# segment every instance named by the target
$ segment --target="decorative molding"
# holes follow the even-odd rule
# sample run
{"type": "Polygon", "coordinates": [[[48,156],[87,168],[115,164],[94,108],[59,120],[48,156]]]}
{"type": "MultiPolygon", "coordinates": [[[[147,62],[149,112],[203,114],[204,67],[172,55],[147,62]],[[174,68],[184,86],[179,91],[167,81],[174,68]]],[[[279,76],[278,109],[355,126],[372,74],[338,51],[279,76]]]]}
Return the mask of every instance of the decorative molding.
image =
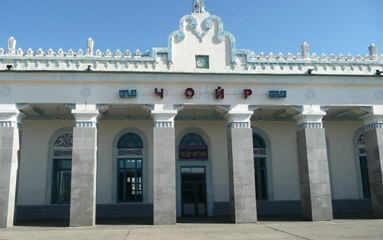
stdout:
{"type": "Polygon", "coordinates": [[[297,131],[299,131],[303,129],[310,128],[323,128],[323,123],[303,123],[299,125],[297,125],[297,131]]]}
{"type": "Polygon", "coordinates": [[[0,121],[0,127],[18,127],[16,128],[21,129],[22,125],[18,122],[12,121],[0,121]]]}
{"type": "Polygon", "coordinates": [[[357,107],[353,109],[353,112],[361,116],[364,115],[368,114],[372,112],[372,107],[357,107]]]}
{"type": "Polygon", "coordinates": [[[71,132],[65,132],[61,134],[60,134],[56,139],[53,145],[55,147],[68,148],[72,148],[73,146],[73,133],[71,132]]]}
{"type": "Polygon", "coordinates": [[[174,110],[180,111],[184,109],[185,105],[183,104],[177,104],[179,105],[174,105],[174,110]]]}
{"type": "Polygon", "coordinates": [[[227,126],[228,129],[235,128],[251,128],[251,126],[250,122],[230,122],[227,126]]]}
{"type": "Polygon", "coordinates": [[[25,113],[30,111],[34,109],[33,108],[30,104],[26,103],[18,103],[17,105],[16,103],[16,108],[20,111],[25,113]]]}
{"type": "Polygon", "coordinates": [[[179,29],[168,35],[168,47],[152,48],[152,56],[149,51],[142,52],[137,49],[134,53],[127,49],[124,53],[118,49],[114,53],[108,49],[103,53],[99,49],[94,53],[94,42],[90,37],[87,41],[87,46],[85,52],[80,48],[77,53],[70,48],[66,53],[60,48],[56,53],[51,49],[45,52],[40,48],[35,52],[30,48],[25,52],[20,48],[16,50],[16,41],[13,37],[9,38],[6,51],[0,47],[0,69],[12,64],[14,70],[33,71],[37,70],[64,71],[88,71],[88,66],[92,66],[91,70],[104,71],[131,71],[130,66],[136,67],[136,71],[156,71],[158,62],[164,62],[164,67],[160,70],[166,72],[175,71],[171,68],[173,61],[173,40],[184,41],[186,28],[190,27],[191,32],[202,42],[207,34],[212,30],[215,23],[217,23],[216,39],[221,43],[227,38],[230,42],[231,66],[226,70],[241,73],[268,73],[277,69],[279,74],[307,74],[308,69],[314,69],[315,73],[330,74],[374,74],[375,69],[381,69],[383,61],[383,55],[378,56],[377,47],[373,44],[368,48],[369,53],[364,56],[356,55],[357,56],[339,54],[338,56],[313,53],[310,57],[309,44],[305,43],[301,46],[302,52],[294,56],[290,53],[285,55],[272,53],[266,54],[262,52],[258,55],[250,50],[246,49],[237,49],[235,37],[223,28],[223,21],[219,16],[202,13],[195,13],[182,17],[179,23],[179,29]],[[193,16],[197,14],[206,15],[205,19],[200,22],[193,16]],[[200,25],[202,30],[197,30],[200,25]]]}
{"type": "Polygon", "coordinates": [[[65,104],[65,108],[66,107],[73,110],[74,109],[76,108],[76,104],[65,104]]]}
{"type": "Polygon", "coordinates": [[[150,113],[150,112],[154,110],[154,105],[148,104],[144,104],[146,105],[142,105],[142,107],[145,111],[150,113]]]}
{"type": "Polygon", "coordinates": [[[105,104],[96,104],[96,111],[97,109],[100,113],[104,113],[109,110],[109,105],[105,104]]]}
{"type": "Polygon", "coordinates": [[[216,112],[222,115],[225,115],[229,110],[230,112],[231,106],[229,105],[218,105],[218,107],[217,105],[215,109],[216,111],[216,112]]]}
{"type": "Polygon", "coordinates": [[[153,127],[156,128],[174,128],[174,121],[157,121],[153,122],[153,127]]]}
{"type": "Polygon", "coordinates": [[[80,122],[76,121],[74,124],[74,127],[87,128],[98,128],[98,123],[96,122],[80,122]]]}
{"type": "Polygon", "coordinates": [[[258,105],[249,105],[248,108],[249,111],[255,111],[260,108],[259,107],[258,105]]]}
{"type": "Polygon", "coordinates": [[[291,106],[287,108],[286,111],[291,114],[294,115],[301,113],[303,111],[303,107],[301,106],[291,106]]]}
{"type": "Polygon", "coordinates": [[[379,128],[383,128],[383,123],[374,123],[370,124],[364,126],[365,131],[367,131],[379,128]]]}

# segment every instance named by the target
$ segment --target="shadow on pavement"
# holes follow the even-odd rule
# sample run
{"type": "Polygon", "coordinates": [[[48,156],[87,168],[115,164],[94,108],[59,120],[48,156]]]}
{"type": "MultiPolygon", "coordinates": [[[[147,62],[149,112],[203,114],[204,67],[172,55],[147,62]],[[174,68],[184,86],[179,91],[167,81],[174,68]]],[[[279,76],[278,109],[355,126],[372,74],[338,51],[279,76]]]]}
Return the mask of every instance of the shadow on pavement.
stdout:
{"type": "MultiPolygon", "coordinates": [[[[152,218],[124,218],[120,219],[116,218],[116,219],[96,219],[96,225],[153,225],[153,221],[152,218]]],[[[232,223],[229,216],[222,217],[189,217],[177,218],[177,224],[228,224],[232,223]]],[[[57,219],[55,220],[39,220],[17,221],[15,226],[38,227],[69,227],[69,219],[57,219]]],[[[258,222],[304,222],[301,215],[274,215],[270,216],[258,216],[258,222]]],[[[335,214],[334,217],[335,220],[370,220],[374,219],[371,213],[366,213],[364,214],[335,214]]]]}

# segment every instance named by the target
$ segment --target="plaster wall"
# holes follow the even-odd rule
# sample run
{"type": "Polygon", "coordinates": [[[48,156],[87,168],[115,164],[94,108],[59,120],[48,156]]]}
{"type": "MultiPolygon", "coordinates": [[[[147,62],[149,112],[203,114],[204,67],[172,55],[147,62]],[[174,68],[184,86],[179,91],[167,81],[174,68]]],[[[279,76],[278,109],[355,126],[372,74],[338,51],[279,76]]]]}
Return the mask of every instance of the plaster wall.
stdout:
{"type": "Polygon", "coordinates": [[[305,105],[309,104],[331,106],[355,106],[375,104],[381,104],[383,100],[376,97],[376,89],[380,88],[379,82],[373,79],[353,78],[351,82],[340,84],[343,78],[331,77],[321,80],[321,84],[313,84],[314,77],[275,77],[221,76],[208,75],[204,76],[172,75],[116,75],[107,77],[102,74],[89,75],[83,74],[71,75],[70,79],[66,76],[55,73],[38,76],[26,75],[30,79],[19,83],[15,75],[9,75],[8,83],[4,84],[1,79],[5,74],[0,74],[0,87],[8,87],[11,94],[0,98],[0,103],[79,103],[126,104],[158,104],[159,97],[154,94],[154,88],[164,88],[164,97],[160,103],[170,106],[174,104],[194,104],[209,105],[226,104],[234,106],[238,104],[251,104],[255,102],[260,105],[305,105]],[[119,99],[118,91],[124,89],[137,89],[137,98],[119,99]],[[287,90],[287,98],[278,100],[270,98],[268,94],[270,90],[287,90]],[[215,90],[219,85],[225,90],[225,98],[216,100],[215,95],[215,90]],[[191,99],[187,99],[184,94],[185,89],[191,87],[195,90],[195,96],[191,99]],[[253,89],[253,94],[244,100],[243,89],[253,89]],[[89,91],[89,96],[84,97],[80,92],[86,87],[89,91]],[[314,99],[309,99],[306,95],[307,91],[314,91],[314,99]],[[361,86],[359,81],[364,83],[363,88],[364,95],[358,98],[354,97],[360,95],[361,86]],[[55,82],[51,80],[63,78],[68,80],[55,82]],[[305,83],[307,84],[295,85],[298,83],[305,83]],[[76,83],[76,79],[82,81],[76,83]]]}
{"type": "MultiPolygon", "coordinates": [[[[52,166],[48,162],[49,142],[52,135],[60,128],[73,126],[73,121],[25,120],[23,124],[21,154],[18,199],[18,205],[41,205],[50,204],[50,199],[52,175],[52,166]]],[[[277,122],[253,121],[251,127],[260,129],[266,134],[270,141],[271,156],[268,162],[271,172],[268,176],[269,200],[300,200],[299,179],[296,139],[296,123],[292,121],[277,122]]],[[[152,138],[153,134],[152,121],[106,121],[100,120],[98,132],[98,162],[97,185],[97,204],[109,204],[116,203],[116,164],[114,152],[114,143],[117,135],[127,128],[139,130],[146,138],[146,166],[144,166],[144,203],[153,203],[152,181],[152,138]]],[[[356,130],[362,126],[362,122],[325,122],[326,135],[329,147],[331,184],[333,199],[356,199],[361,198],[354,152],[353,137],[356,130]]],[[[226,121],[175,121],[176,148],[185,131],[190,128],[199,129],[209,137],[209,159],[212,163],[213,202],[229,202],[228,160],[227,156],[226,121]]]]}
{"type": "Polygon", "coordinates": [[[360,180],[358,176],[360,170],[355,158],[355,151],[353,139],[355,132],[361,127],[363,127],[363,121],[355,121],[343,122],[324,122],[324,126],[328,143],[329,160],[330,180],[332,189],[332,199],[357,199],[362,198],[362,192],[360,180]]]}
{"type": "Polygon", "coordinates": [[[61,121],[57,122],[53,120],[49,121],[33,121],[26,120],[22,121],[21,152],[20,166],[19,171],[18,196],[17,205],[43,205],[47,204],[47,189],[52,181],[52,175],[51,171],[48,171],[48,166],[49,142],[51,137],[58,129],[66,127],[73,127],[73,121],[61,121]]]}

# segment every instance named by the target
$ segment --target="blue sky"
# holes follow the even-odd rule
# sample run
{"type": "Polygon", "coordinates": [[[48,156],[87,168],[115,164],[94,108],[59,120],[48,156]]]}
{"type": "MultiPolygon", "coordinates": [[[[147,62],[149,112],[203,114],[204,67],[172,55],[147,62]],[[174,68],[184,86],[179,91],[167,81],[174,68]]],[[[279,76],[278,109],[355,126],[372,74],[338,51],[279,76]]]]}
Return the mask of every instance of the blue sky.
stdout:
{"type": "MultiPolygon", "coordinates": [[[[138,49],[144,51],[153,47],[165,47],[167,43],[167,38],[170,33],[178,28],[179,18],[192,12],[192,0],[85,0],[0,0],[0,20],[2,24],[0,32],[0,48],[7,48],[7,38],[13,36],[17,41],[17,48],[21,47],[25,52],[29,47],[36,51],[41,47],[45,52],[51,47],[55,52],[61,47],[65,52],[70,48],[76,51],[80,48],[85,49],[87,38],[92,37],[95,42],[95,48],[104,51],[109,48],[113,53],[117,49],[134,51],[138,49]]],[[[378,54],[383,54],[383,0],[218,0],[205,0],[207,12],[220,16],[223,20],[225,30],[233,33],[236,38],[238,48],[250,49],[258,54],[262,52],[276,54],[280,52],[284,54],[291,52],[295,54],[300,51],[300,45],[305,41],[310,44],[310,52],[330,54],[367,54],[370,43],[375,43],[378,47],[378,54]]]]}

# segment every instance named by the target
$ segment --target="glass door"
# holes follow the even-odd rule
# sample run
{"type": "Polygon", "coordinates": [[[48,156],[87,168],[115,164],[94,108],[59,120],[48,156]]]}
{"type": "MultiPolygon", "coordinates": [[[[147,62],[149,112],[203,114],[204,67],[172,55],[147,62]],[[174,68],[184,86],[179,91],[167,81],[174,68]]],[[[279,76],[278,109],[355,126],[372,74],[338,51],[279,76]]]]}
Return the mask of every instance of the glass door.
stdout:
{"type": "Polygon", "coordinates": [[[206,207],[207,209],[206,200],[206,190],[205,171],[205,167],[181,167],[181,180],[182,214],[184,216],[206,216],[206,207]]]}

